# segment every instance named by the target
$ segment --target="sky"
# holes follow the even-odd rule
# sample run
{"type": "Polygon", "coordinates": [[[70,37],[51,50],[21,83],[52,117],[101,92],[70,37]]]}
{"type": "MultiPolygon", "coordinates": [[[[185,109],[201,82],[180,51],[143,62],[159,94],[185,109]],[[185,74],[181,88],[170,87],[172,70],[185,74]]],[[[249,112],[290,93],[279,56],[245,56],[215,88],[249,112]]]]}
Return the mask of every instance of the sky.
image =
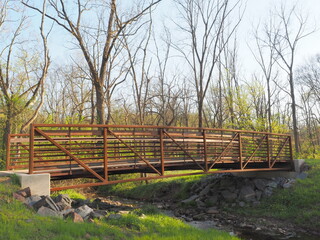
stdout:
{"type": "MultiPolygon", "coordinates": [[[[239,62],[243,72],[253,72],[257,66],[251,53],[248,46],[253,44],[251,34],[252,26],[257,24],[259,21],[263,22],[268,16],[268,11],[286,0],[246,0],[246,10],[238,30],[239,50],[239,62]]],[[[317,29],[313,34],[302,40],[298,46],[296,58],[296,65],[302,64],[309,58],[315,54],[320,52],[320,0],[287,0],[286,2],[290,4],[296,2],[298,6],[304,13],[309,15],[309,20],[310,29],[317,25],[317,29]]],[[[68,54],[70,50],[66,49],[66,46],[70,46],[70,42],[66,36],[67,34],[63,29],[56,29],[52,35],[51,33],[50,41],[51,55],[54,60],[60,63],[69,60],[68,54]]],[[[163,23],[170,24],[170,18],[175,18],[177,14],[176,8],[173,0],[163,0],[157,8],[155,12],[155,20],[160,27],[163,23]]],[[[128,0],[123,0],[124,2],[128,0]]]]}

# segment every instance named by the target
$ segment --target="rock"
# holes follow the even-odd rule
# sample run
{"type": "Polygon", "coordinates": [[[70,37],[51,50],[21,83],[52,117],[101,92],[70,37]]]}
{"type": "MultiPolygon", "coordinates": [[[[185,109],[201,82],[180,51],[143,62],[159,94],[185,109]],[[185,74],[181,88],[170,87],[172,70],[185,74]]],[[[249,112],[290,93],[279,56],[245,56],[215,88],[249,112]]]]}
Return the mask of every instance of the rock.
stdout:
{"type": "Polygon", "coordinates": [[[42,206],[47,207],[56,212],[59,212],[60,210],[60,209],[53,200],[50,196],[43,196],[40,198],[42,199],[37,202],[33,204],[33,208],[36,210],[40,209],[42,206]]]}
{"type": "Polygon", "coordinates": [[[54,199],[56,204],[60,209],[60,210],[64,210],[69,209],[72,207],[72,203],[73,201],[69,196],[68,194],[61,194],[59,195],[54,199]]]}
{"type": "Polygon", "coordinates": [[[265,179],[253,179],[253,182],[256,188],[259,190],[263,191],[266,187],[268,183],[269,182],[265,179]]]}
{"type": "Polygon", "coordinates": [[[273,188],[269,187],[268,187],[264,190],[263,195],[265,197],[270,197],[273,193],[273,188]]]}
{"type": "Polygon", "coordinates": [[[263,192],[259,190],[256,190],[255,192],[256,198],[259,202],[260,201],[262,196],[263,192]]]}
{"type": "Polygon", "coordinates": [[[105,216],[106,215],[99,213],[101,212],[92,211],[94,212],[91,212],[90,216],[94,219],[99,219],[100,220],[104,218],[105,216]]]}
{"type": "Polygon", "coordinates": [[[99,208],[100,210],[100,205],[103,203],[101,199],[97,198],[96,199],[92,201],[89,205],[91,208],[99,208]]]}
{"type": "Polygon", "coordinates": [[[93,211],[94,210],[86,205],[82,205],[84,206],[79,207],[74,211],[78,214],[84,219],[90,215],[93,211]]]}
{"type": "Polygon", "coordinates": [[[226,189],[235,185],[235,181],[234,183],[233,179],[229,178],[223,178],[225,179],[221,179],[220,184],[220,189],[226,189]]]}
{"type": "Polygon", "coordinates": [[[181,203],[186,203],[184,204],[190,203],[196,200],[199,196],[200,195],[193,195],[187,199],[181,201],[181,203]]]}
{"type": "Polygon", "coordinates": [[[205,215],[207,214],[203,213],[199,213],[201,214],[196,214],[198,215],[193,216],[193,220],[202,221],[200,220],[205,220],[205,215]]]}
{"type": "Polygon", "coordinates": [[[90,205],[90,200],[86,199],[85,200],[81,199],[76,199],[78,200],[73,200],[72,205],[75,209],[76,208],[80,207],[84,205],[90,205]]]}
{"type": "Polygon", "coordinates": [[[197,200],[195,201],[197,205],[199,208],[203,208],[207,206],[206,205],[203,201],[198,198],[199,199],[195,199],[197,200]]]}
{"type": "Polygon", "coordinates": [[[219,212],[220,211],[216,209],[218,208],[212,207],[210,209],[209,207],[206,211],[206,213],[211,214],[218,214],[219,212]]]}
{"type": "Polygon", "coordinates": [[[283,188],[287,189],[292,187],[295,182],[296,181],[292,179],[282,185],[283,188]]]}
{"type": "Polygon", "coordinates": [[[74,222],[84,222],[84,220],[78,213],[74,212],[71,212],[65,217],[69,218],[74,222]]]}
{"type": "Polygon", "coordinates": [[[107,218],[107,219],[112,220],[117,220],[123,217],[122,216],[121,214],[110,214],[107,218]]]}
{"type": "Polygon", "coordinates": [[[213,184],[208,184],[204,189],[200,191],[199,196],[203,196],[208,195],[208,194],[213,186],[215,185],[213,184]]]}
{"type": "Polygon", "coordinates": [[[300,179],[302,180],[307,178],[308,174],[305,172],[300,172],[302,173],[298,174],[299,175],[295,178],[300,179]]]}
{"type": "Polygon", "coordinates": [[[237,194],[229,191],[230,190],[225,190],[221,192],[222,195],[224,199],[228,202],[232,202],[236,200],[237,196],[237,194]]]}
{"type": "Polygon", "coordinates": [[[30,207],[31,207],[36,203],[42,199],[40,196],[36,195],[33,195],[25,199],[25,204],[29,206],[30,207]]]}
{"type": "Polygon", "coordinates": [[[25,198],[32,196],[31,195],[31,191],[29,187],[22,189],[16,192],[18,194],[25,198]]]}
{"type": "Polygon", "coordinates": [[[38,209],[37,214],[38,214],[42,216],[58,217],[60,217],[62,216],[58,213],[60,212],[57,212],[47,207],[43,206],[42,206],[38,209]]]}
{"type": "Polygon", "coordinates": [[[217,204],[218,202],[218,195],[216,195],[208,197],[205,201],[205,204],[208,206],[213,206],[217,204]]]}
{"type": "Polygon", "coordinates": [[[129,211],[120,211],[117,213],[122,214],[129,214],[129,211]]]}
{"type": "Polygon", "coordinates": [[[70,208],[71,209],[68,209],[60,211],[60,214],[66,217],[66,216],[72,212],[74,212],[74,209],[70,208]]]}
{"type": "Polygon", "coordinates": [[[278,187],[278,183],[274,181],[270,181],[267,183],[267,187],[276,188],[278,187]]]}
{"type": "Polygon", "coordinates": [[[256,195],[255,196],[255,192],[253,188],[249,186],[243,186],[240,191],[239,197],[241,200],[250,201],[254,200],[256,195]]]}
{"type": "Polygon", "coordinates": [[[240,201],[239,204],[240,207],[245,207],[246,204],[244,203],[246,202],[240,201]]]}
{"type": "Polygon", "coordinates": [[[25,197],[24,197],[21,195],[15,192],[13,194],[13,198],[14,198],[23,203],[25,202],[25,197]]]}

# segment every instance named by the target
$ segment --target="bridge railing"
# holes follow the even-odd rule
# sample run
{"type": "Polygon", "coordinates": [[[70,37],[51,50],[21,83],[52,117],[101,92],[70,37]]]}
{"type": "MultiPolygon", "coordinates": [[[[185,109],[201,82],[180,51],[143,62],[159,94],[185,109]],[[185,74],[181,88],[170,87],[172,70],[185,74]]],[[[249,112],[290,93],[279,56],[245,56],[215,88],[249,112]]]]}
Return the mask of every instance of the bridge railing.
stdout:
{"type": "Polygon", "coordinates": [[[145,126],[107,125],[44,124],[36,124],[31,127],[30,134],[18,134],[9,136],[7,158],[7,169],[15,169],[28,168],[30,173],[50,173],[53,178],[61,178],[87,176],[99,179],[103,183],[109,182],[109,175],[136,172],[144,172],[153,173],[157,176],[162,177],[166,176],[170,170],[192,169],[197,170],[201,173],[209,173],[216,169],[221,169],[225,171],[288,170],[292,167],[292,146],[290,135],[259,132],[221,129],[200,128],[145,126]]]}

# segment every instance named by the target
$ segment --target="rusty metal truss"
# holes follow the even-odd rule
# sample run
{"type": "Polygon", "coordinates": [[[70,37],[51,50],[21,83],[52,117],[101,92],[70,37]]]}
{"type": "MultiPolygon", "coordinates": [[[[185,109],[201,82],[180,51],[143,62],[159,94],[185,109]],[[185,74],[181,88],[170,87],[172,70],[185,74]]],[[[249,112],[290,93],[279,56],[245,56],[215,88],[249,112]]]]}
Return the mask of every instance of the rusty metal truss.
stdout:
{"type": "Polygon", "coordinates": [[[291,170],[293,166],[292,143],[290,135],[248,131],[202,128],[119,125],[40,124],[35,124],[31,126],[30,134],[11,134],[8,139],[7,148],[7,170],[18,169],[29,169],[29,174],[42,173],[50,173],[52,179],[64,179],[85,177],[96,178],[98,182],[55,188],[51,190],[57,190],[69,188],[93,186],[117,183],[121,182],[145,180],[197,174],[204,174],[224,172],[262,171],[291,170]],[[126,173],[152,173],[147,176],[121,180],[111,180],[110,175],[126,173]],[[186,173],[170,174],[170,170],[199,170],[186,173]]]}

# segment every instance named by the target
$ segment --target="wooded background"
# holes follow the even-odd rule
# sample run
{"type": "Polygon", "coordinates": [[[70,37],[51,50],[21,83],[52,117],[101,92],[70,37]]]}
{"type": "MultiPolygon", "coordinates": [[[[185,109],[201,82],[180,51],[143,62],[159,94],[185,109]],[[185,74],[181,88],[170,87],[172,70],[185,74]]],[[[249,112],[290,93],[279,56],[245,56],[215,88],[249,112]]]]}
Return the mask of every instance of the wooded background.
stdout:
{"type": "Polygon", "coordinates": [[[5,159],[5,143],[9,133],[27,132],[31,123],[78,123],[157,125],[240,129],[293,134],[296,157],[315,157],[319,155],[320,135],[320,56],[316,53],[300,66],[296,64],[297,51],[304,51],[300,46],[301,41],[314,33],[317,27],[298,5],[293,5],[291,1],[277,1],[278,5],[268,9],[268,17],[252,25],[249,34],[254,43],[249,45],[251,53],[247,56],[257,63],[258,69],[243,74],[239,52],[239,27],[246,10],[246,0],[172,0],[176,13],[175,18],[159,19],[159,12],[164,1],[146,1],[88,0],[68,1],[58,0],[28,1],[0,0],[0,138],[3,160],[5,159]],[[65,50],[52,43],[61,37],[67,38],[65,50]],[[65,51],[65,58],[51,58],[58,51],[65,51]]]}

